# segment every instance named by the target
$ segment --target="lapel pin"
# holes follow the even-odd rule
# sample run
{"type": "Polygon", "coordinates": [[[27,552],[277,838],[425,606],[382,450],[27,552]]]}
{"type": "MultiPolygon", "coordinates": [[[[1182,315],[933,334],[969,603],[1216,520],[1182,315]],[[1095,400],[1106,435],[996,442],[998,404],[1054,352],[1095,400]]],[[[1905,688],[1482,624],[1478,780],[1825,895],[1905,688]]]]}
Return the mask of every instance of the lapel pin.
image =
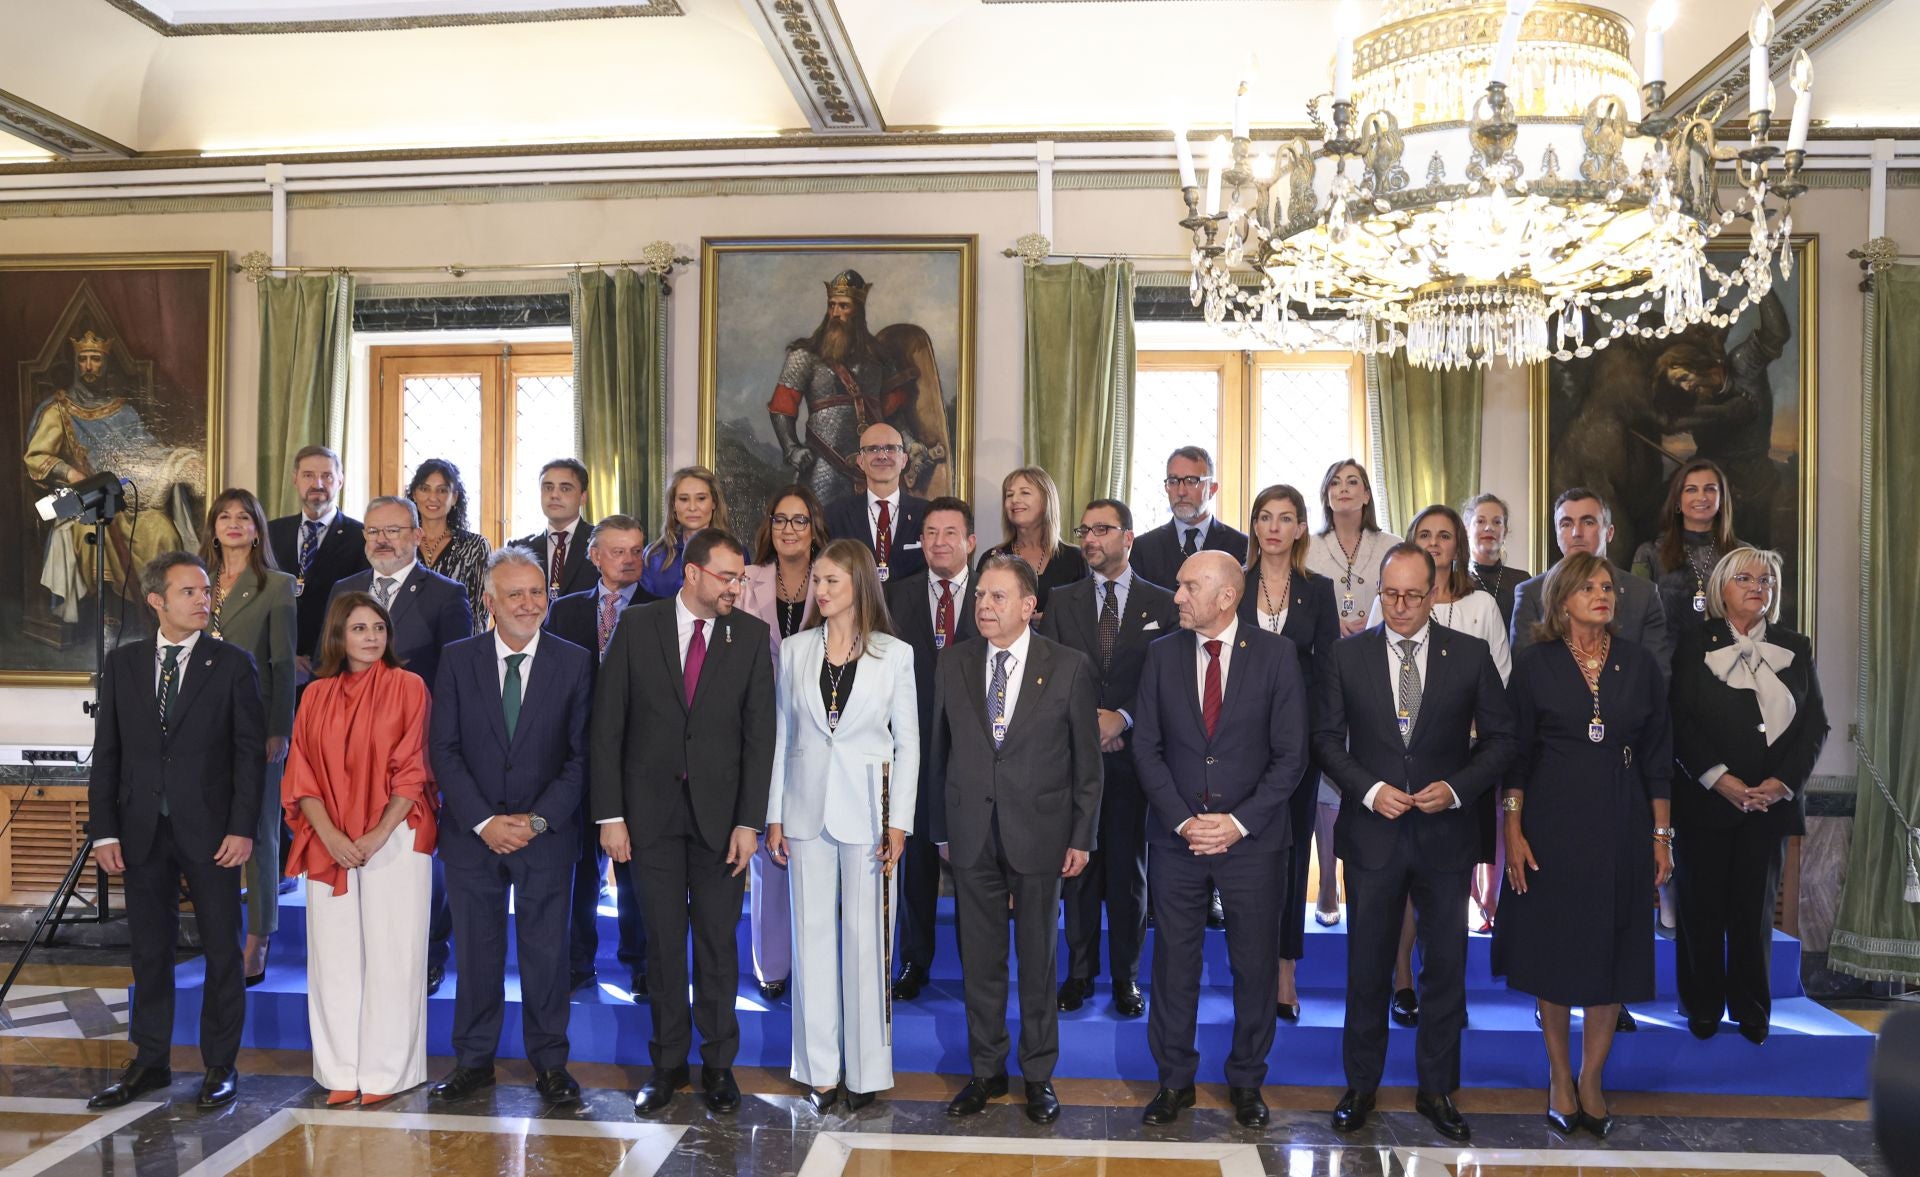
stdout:
{"type": "Polygon", "coordinates": [[[1442,657],[1447,656],[1448,652],[1446,648],[1442,648],[1440,652],[1442,657]]]}
{"type": "Polygon", "coordinates": [[[724,644],[731,644],[732,640],[731,624],[723,625],[724,644]]]}
{"type": "Polygon", "coordinates": [[[1035,681],[1037,685],[1044,685],[1044,677],[1036,677],[1035,681]]]}
{"type": "Polygon", "coordinates": [[[1239,641],[1238,645],[1241,649],[1247,648],[1247,642],[1244,638],[1239,641]]]}

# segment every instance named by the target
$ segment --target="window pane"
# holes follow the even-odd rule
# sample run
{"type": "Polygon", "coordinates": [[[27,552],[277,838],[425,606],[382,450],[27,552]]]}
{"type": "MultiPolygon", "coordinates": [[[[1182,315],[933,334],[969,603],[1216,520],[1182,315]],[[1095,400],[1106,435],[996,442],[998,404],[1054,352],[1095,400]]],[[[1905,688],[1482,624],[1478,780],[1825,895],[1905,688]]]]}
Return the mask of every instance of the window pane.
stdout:
{"type": "Polygon", "coordinates": [[[479,509],[481,488],[485,475],[482,464],[483,397],[481,375],[474,373],[405,377],[402,381],[402,467],[398,483],[402,494],[420,462],[435,457],[452,462],[458,469],[469,496],[467,520],[470,529],[484,528],[479,509]]]}
{"type": "Polygon", "coordinates": [[[515,379],[515,434],[511,518],[511,536],[529,535],[545,526],[539,488],[541,466],[556,458],[577,457],[575,419],[577,408],[572,375],[567,374],[519,376],[515,379]]]}
{"type": "Polygon", "coordinates": [[[1277,483],[1291,484],[1307,499],[1309,515],[1314,531],[1324,525],[1317,491],[1321,477],[1332,462],[1351,455],[1352,398],[1348,372],[1343,369],[1292,369],[1267,367],[1259,370],[1258,405],[1259,436],[1255,461],[1257,483],[1249,492],[1249,501],[1261,489],[1277,483]]]}
{"type": "Polygon", "coordinates": [[[1166,523],[1171,517],[1163,484],[1168,454],[1184,445],[1199,445],[1215,455],[1219,454],[1220,378],[1218,371],[1146,370],[1137,374],[1132,430],[1132,471],[1128,502],[1134,516],[1136,535],[1166,523]]]}

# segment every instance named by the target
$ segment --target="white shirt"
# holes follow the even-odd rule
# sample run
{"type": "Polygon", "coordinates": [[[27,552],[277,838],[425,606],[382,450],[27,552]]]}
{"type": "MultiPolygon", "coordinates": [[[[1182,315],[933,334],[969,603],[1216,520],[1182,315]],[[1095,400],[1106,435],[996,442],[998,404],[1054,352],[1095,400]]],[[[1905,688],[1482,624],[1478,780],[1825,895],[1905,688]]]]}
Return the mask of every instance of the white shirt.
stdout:
{"type": "MultiPolygon", "coordinates": [[[[1392,686],[1391,696],[1398,708],[1398,689],[1402,652],[1399,644],[1404,638],[1389,627],[1382,630],[1386,639],[1389,682],[1392,686]]],[[[1430,623],[1422,626],[1410,639],[1416,643],[1412,660],[1422,685],[1423,695],[1427,677],[1428,652],[1431,627],[1430,623]]],[[[1364,806],[1373,811],[1377,795],[1387,784],[1383,781],[1374,784],[1363,797],[1364,806]]],[[[1459,808],[1461,803],[1456,792],[1449,808],[1459,808]]]]}
{"type": "MultiPolygon", "coordinates": [[[[1434,605],[1430,620],[1443,626],[1486,641],[1503,686],[1508,682],[1511,670],[1511,657],[1507,625],[1493,596],[1481,589],[1476,588],[1457,601],[1434,605]]],[[[1382,622],[1381,601],[1376,597],[1367,617],[1368,627],[1382,622]]]]}
{"type": "Polygon", "coordinates": [[[302,529],[309,523],[320,523],[320,532],[323,536],[331,526],[339,514],[339,508],[335,505],[329,507],[326,512],[317,517],[309,516],[302,512],[302,529]]]}
{"type": "MultiPolygon", "coordinates": [[[[1221,643],[1218,652],[1221,696],[1223,704],[1229,674],[1232,652],[1235,647],[1239,622],[1237,614],[1233,614],[1227,626],[1213,639],[1195,631],[1196,678],[1201,709],[1204,716],[1208,664],[1212,658],[1205,647],[1207,642],[1217,640],[1221,643]]],[[[1242,837],[1247,836],[1247,830],[1237,817],[1228,814],[1242,837]]],[[[1177,835],[1191,819],[1174,828],[1177,835]]]]}
{"type": "Polygon", "coordinates": [[[581,517],[577,515],[566,527],[554,527],[549,523],[545,529],[550,545],[554,535],[564,532],[567,536],[567,544],[569,552],[572,551],[574,542],[582,522],[581,517]]]}
{"type": "MultiPolygon", "coordinates": [[[[973,603],[966,593],[966,586],[969,576],[969,569],[963,565],[959,573],[946,581],[951,587],[952,599],[954,639],[959,637],[961,609],[971,609],[973,603]]],[[[928,568],[929,615],[937,632],[942,579],[938,573],[928,568]]]]}
{"type": "Polygon", "coordinates": [[[875,496],[871,490],[866,492],[868,507],[870,534],[876,547],[879,540],[879,503],[884,502],[888,503],[889,519],[889,539],[897,538],[900,519],[900,492],[897,487],[894,492],[885,496],[875,496]]]}
{"type": "Polygon", "coordinates": [[[1023,627],[1019,637],[1004,650],[990,641],[987,651],[984,686],[987,692],[986,703],[990,723],[1010,723],[1016,710],[1023,672],[1031,642],[1031,627],[1023,627]],[[1010,654],[1006,662],[1006,677],[1004,703],[998,702],[991,693],[995,665],[1002,652],[1010,654]]]}
{"type": "Polygon", "coordinates": [[[706,619],[697,618],[686,605],[683,593],[676,593],[674,597],[677,635],[681,665],[684,672],[696,621],[704,621],[703,636],[709,648],[716,639],[716,628],[719,623],[718,618],[706,619]]]}
{"type": "Polygon", "coordinates": [[[381,579],[390,579],[395,582],[391,599],[388,603],[389,611],[398,600],[400,591],[418,564],[417,558],[390,575],[381,573],[377,569],[373,569],[373,579],[369,586],[369,593],[379,599],[378,585],[381,579]]]}
{"type": "MultiPolygon", "coordinates": [[[[202,631],[194,631],[178,644],[179,652],[176,657],[175,677],[176,697],[180,687],[183,683],[192,654],[202,631]]],[[[156,635],[156,648],[154,672],[155,701],[157,706],[165,661],[165,653],[169,644],[164,636],[156,635]]],[[[121,840],[117,838],[100,838],[94,840],[94,845],[99,846],[116,844],[121,840]]]]}
{"type": "MultiPolygon", "coordinates": [[[[519,667],[524,703],[526,687],[530,680],[532,666],[540,638],[540,632],[538,628],[523,650],[516,651],[507,645],[496,627],[493,632],[496,655],[497,678],[503,702],[509,666],[507,660],[510,655],[520,654],[525,656],[519,667]]],[[[472,828],[478,835],[496,815],[491,815],[472,828]]]]}

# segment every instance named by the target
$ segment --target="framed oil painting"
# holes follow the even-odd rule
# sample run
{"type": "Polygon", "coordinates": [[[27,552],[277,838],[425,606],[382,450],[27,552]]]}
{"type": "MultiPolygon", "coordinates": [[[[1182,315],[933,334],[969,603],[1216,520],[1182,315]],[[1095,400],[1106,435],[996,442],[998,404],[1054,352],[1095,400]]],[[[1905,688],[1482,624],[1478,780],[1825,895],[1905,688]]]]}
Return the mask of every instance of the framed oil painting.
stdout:
{"type": "MultiPolygon", "coordinates": [[[[1616,532],[1608,553],[1619,567],[1630,568],[1636,551],[1663,531],[1661,513],[1670,482],[1682,465],[1698,456],[1711,459],[1726,473],[1725,499],[1732,504],[1735,535],[1747,543],[1781,552],[1786,579],[1781,598],[1783,623],[1809,636],[1813,630],[1817,504],[1817,237],[1798,234],[1793,240],[1791,273],[1776,267],[1771,289],[1725,328],[1704,324],[1658,339],[1621,338],[1589,357],[1537,365],[1532,376],[1530,469],[1536,518],[1531,555],[1535,569],[1557,561],[1550,504],[1567,487],[1584,486],[1599,492],[1612,508],[1616,532]]],[[[1709,249],[1709,259],[1724,270],[1738,263],[1744,248],[1709,249]]],[[[1602,329],[1589,314],[1587,343],[1602,329]]],[[[1657,307],[1642,322],[1654,323],[1657,307]]]]}
{"type": "Polygon", "coordinates": [[[701,461],[715,470],[739,538],[752,545],[770,493],[794,482],[809,486],[825,505],[865,489],[853,459],[862,431],[878,422],[898,428],[908,450],[903,489],[920,497],[968,493],[971,466],[977,237],[933,237],[703,238],[699,442],[701,461]]]}
{"type": "Polygon", "coordinates": [[[94,627],[106,624],[109,643],[150,629],[150,616],[138,586],[140,566],[163,551],[198,548],[208,490],[221,486],[227,254],[209,253],[0,257],[0,378],[14,404],[0,419],[0,454],[17,455],[0,502],[0,548],[21,557],[0,576],[0,684],[84,685],[94,668],[94,627]],[[34,504],[61,488],[109,471],[123,479],[127,506],[106,530],[101,565],[105,590],[96,592],[93,529],[72,519],[44,521],[34,504]]]}

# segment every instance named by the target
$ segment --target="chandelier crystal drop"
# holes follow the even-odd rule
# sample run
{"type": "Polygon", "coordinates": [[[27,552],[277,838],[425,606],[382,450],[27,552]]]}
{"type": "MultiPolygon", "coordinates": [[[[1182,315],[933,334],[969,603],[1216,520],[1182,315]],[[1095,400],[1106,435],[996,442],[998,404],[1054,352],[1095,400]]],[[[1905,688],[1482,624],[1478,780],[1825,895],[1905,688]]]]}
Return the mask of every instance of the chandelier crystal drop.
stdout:
{"type": "Polygon", "coordinates": [[[1347,0],[1339,13],[1333,90],[1312,103],[1315,137],[1254,141],[1249,130],[1249,85],[1237,87],[1232,135],[1211,141],[1204,188],[1184,131],[1176,134],[1192,269],[1190,293],[1207,318],[1289,351],[1325,344],[1380,354],[1403,348],[1411,364],[1442,369],[1581,357],[1627,334],[1663,337],[1698,322],[1728,323],[1769,289],[1775,264],[1790,265],[1791,199],[1799,194],[1813,73],[1803,51],[1796,50],[1791,73],[1795,113],[1780,174],[1768,77],[1772,18],[1764,0],[1751,26],[1749,145],[1737,150],[1720,144],[1715,128],[1726,102],[1717,96],[1678,116],[1664,114],[1663,36],[1673,17],[1673,0],[1655,4],[1645,40],[1645,85],[1627,58],[1634,30],[1618,13],[1568,0],[1388,0],[1380,26],[1362,33],[1347,0]],[[1725,271],[1708,260],[1709,245],[1745,220],[1747,252],[1725,271]],[[1728,162],[1739,184],[1737,197],[1723,203],[1717,180],[1728,162]],[[1330,96],[1331,126],[1320,116],[1330,96]]]}

